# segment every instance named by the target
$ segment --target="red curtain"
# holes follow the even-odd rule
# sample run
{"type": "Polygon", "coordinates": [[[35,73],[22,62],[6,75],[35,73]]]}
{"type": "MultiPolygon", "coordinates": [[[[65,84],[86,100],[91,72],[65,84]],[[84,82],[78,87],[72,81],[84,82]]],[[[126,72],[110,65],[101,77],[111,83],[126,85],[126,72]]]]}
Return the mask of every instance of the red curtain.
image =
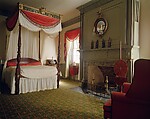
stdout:
{"type": "Polygon", "coordinates": [[[77,37],[79,36],[79,40],[80,38],[80,28],[75,29],[70,31],[68,31],[65,33],[64,46],[64,60],[66,61],[67,52],[66,49],[66,39],[68,39],[70,41],[74,41],[76,38],[77,37]]]}
{"type": "Polygon", "coordinates": [[[77,29],[69,31],[68,30],[65,34],[65,41],[66,43],[66,38],[67,38],[71,41],[73,41],[80,33],[80,28],[77,28],[77,29]]]}
{"type": "Polygon", "coordinates": [[[18,9],[16,13],[15,11],[15,14],[9,18],[6,19],[6,26],[9,31],[12,31],[16,24],[18,19],[19,14],[19,10],[18,9]]]}
{"type": "Polygon", "coordinates": [[[51,17],[39,14],[38,14],[31,12],[23,10],[21,10],[21,11],[26,18],[34,24],[40,26],[38,25],[45,27],[49,27],[57,25],[59,23],[59,19],[58,19],[51,17]]]}
{"type": "MultiPolygon", "coordinates": [[[[60,20],[55,18],[43,15],[36,13],[31,12],[24,10],[20,10],[27,19],[35,25],[39,26],[40,27],[52,27],[56,25],[60,22],[60,20]]],[[[19,10],[17,10],[14,15],[6,20],[6,23],[7,29],[11,31],[15,26],[17,22],[19,14],[19,10]]]]}

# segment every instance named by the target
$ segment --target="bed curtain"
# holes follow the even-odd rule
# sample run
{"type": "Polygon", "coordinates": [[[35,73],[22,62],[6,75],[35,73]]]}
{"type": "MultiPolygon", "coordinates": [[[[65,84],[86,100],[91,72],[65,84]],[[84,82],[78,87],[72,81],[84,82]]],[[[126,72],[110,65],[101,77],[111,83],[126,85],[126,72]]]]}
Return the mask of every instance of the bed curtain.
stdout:
{"type": "Polygon", "coordinates": [[[46,16],[45,15],[37,14],[30,12],[25,11],[27,10],[20,10],[16,12],[12,17],[7,19],[6,25],[8,29],[8,30],[12,31],[15,26],[18,20],[21,25],[22,26],[26,28],[31,31],[37,32],[41,30],[43,30],[45,33],[50,34],[57,33],[62,30],[61,23],[61,21],[55,18],[46,16]],[[32,14],[34,15],[31,15],[32,14]]]}
{"type": "MultiPolygon", "coordinates": [[[[17,63],[15,77],[15,94],[19,94],[19,90],[20,70],[20,61],[21,57],[28,57],[37,59],[37,57],[33,55],[37,53],[39,56],[39,60],[41,60],[41,43],[39,42],[45,42],[44,40],[42,41],[41,36],[41,31],[48,35],[49,38],[52,39],[56,39],[56,37],[53,37],[59,35],[58,40],[58,49],[56,48],[53,50],[58,50],[58,54],[56,54],[56,57],[58,61],[57,67],[58,71],[57,87],[59,87],[59,78],[60,70],[59,72],[60,53],[60,31],[62,30],[61,25],[60,15],[55,15],[57,14],[50,13],[44,10],[44,12],[43,13],[43,9],[37,9],[32,7],[26,6],[22,4],[18,4],[15,14],[6,20],[6,25],[8,30],[11,31],[10,36],[8,36],[8,43],[5,44],[9,45],[5,47],[9,48],[7,50],[7,58],[6,60],[17,57],[17,63]],[[17,51],[15,48],[15,44],[13,44],[14,40],[18,37],[17,47],[17,51]],[[14,55],[10,56],[9,57],[11,51],[13,51],[17,52],[17,56],[15,53],[11,53],[14,55]],[[28,50],[26,54],[24,52],[22,49],[24,49],[28,50]],[[38,43],[39,47],[38,48],[34,48],[38,46],[33,45],[38,43]],[[31,38],[27,33],[34,35],[31,38]],[[38,34],[38,38],[35,38],[37,35],[35,32],[38,32],[39,36],[38,34]],[[30,31],[24,32],[23,33],[23,29],[24,31],[25,31],[25,29],[30,31]],[[24,45],[23,47],[22,45],[22,41],[24,41],[24,45]],[[28,47],[29,43],[32,46],[28,47]],[[38,39],[38,41],[33,39],[38,39]],[[10,50],[10,45],[12,46],[11,48],[10,50]],[[23,56],[25,55],[29,55],[27,56],[23,56]],[[24,34],[24,37],[23,36],[22,34],[24,34]],[[35,33],[35,37],[34,36],[35,33]]],[[[48,44],[50,45],[49,47],[53,45],[54,44],[48,44]]],[[[44,37],[45,40],[48,37],[44,37]]],[[[50,53],[54,51],[49,51],[50,53]]],[[[47,56],[46,59],[48,58],[47,56]]]]}
{"type": "Polygon", "coordinates": [[[44,62],[48,59],[52,58],[57,59],[57,54],[58,50],[57,48],[58,44],[57,41],[58,37],[58,33],[62,30],[61,24],[61,20],[52,17],[44,16],[46,15],[37,14],[24,10],[18,10],[12,17],[7,19],[6,25],[8,30],[11,31],[7,37],[7,47],[6,45],[7,50],[6,59],[8,60],[14,58],[16,58],[17,54],[17,47],[19,31],[19,23],[22,27],[21,32],[21,56],[24,57],[28,57],[36,59],[39,59],[39,53],[38,55],[39,49],[39,44],[40,46],[40,50],[41,60],[44,62]],[[40,45],[39,42],[39,30],[40,32],[40,45]],[[48,45],[49,43],[50,45],[50,46],[48,45]]]}

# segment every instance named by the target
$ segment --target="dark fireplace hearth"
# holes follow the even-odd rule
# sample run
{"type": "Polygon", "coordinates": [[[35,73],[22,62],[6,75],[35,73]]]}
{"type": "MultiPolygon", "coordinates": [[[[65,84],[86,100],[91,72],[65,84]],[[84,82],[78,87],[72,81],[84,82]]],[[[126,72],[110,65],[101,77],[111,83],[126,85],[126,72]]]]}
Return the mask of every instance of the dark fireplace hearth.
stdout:
{"type": "Polygon", "coordinates": [[[84,78],[83,82],[82,80],[82,88],[83,92],[88,93],[86,92],[90,91],[98,93],[109,93],[109,88],[110,90],[114,88],[115,90],[116,86],[114,79],[115,77],[114,69],[113,65],[104,65],[104,63],[102,63],[102,65],[99,63],[95,63],[95,62],[93,63],[89,62],[91,63],[87,63],[86,67],[83,67],[86,69],[87,73],[87,78],[84,78]]]}
{"type": "Polygon", "coordinates": [[[114,67],[106,66],[98,66],[98,67],[101,71],[104,77],[104,82],[106,82],[106,78],[108,78],[108,86],[111,87],[115,87],[116,85],[114,79],[116,75],[115,75],[114,71],[114,67]]]}

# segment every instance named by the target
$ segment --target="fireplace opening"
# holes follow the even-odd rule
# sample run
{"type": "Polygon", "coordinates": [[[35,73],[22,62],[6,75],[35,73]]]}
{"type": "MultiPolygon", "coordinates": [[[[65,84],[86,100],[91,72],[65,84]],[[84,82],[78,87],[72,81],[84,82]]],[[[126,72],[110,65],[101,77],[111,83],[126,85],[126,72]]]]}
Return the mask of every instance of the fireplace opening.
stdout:
{"type": "Polygon", "coordinates": [[[114,80],[116,76],[114,71],[114,67],[112,66],[98,66],[98,67],[101,71],[104,77],[104,81],[105,83],[108,78],[108,85],[109,89],[111,87],[116,87],[116,85],[115,80],[114,80]]]}
{"type": "Polygon", "coordinates": [[[85,92],[90,91],[97,93],[95,94],[100,93],[105,93],[110,94],[110,90],[115,89],[116,89],[116,84],[114,80],[115,76],[114,70],[112,66],[105,66],[89,65],[87,70],[88,70],[87,76],[88,78],[85,82],[81,83],[84,85],[82,85],[83,87],[85,92]],[[87,89],[86,91],[85,88],[87,89]]]}

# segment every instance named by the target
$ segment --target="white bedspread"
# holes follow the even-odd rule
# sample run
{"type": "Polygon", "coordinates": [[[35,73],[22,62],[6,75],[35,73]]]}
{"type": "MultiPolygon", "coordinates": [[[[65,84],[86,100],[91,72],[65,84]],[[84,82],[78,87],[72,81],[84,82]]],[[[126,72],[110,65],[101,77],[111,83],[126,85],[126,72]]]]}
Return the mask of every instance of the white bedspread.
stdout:
{"type": "MultiPolygon", "coordinates": [[[[38,65],[40,66],[21,66],[21,75],[26,78],[20,78],[20,83],[19,88],[20,86],[20,92],[18,93],[24,93],[37,91],[49,89],[56,89],[57,87],[57,71],[56,67],[52,66],[44,66],[38,65]]],[[[3,79],[10,89],[11,90],[11,94],[14,94],[15,92],[15,72],[16,68],[14,67],[8,67],[3,70],[3,79]]]]}
{"type": "Polygon", "coordinates": [[[52,66],[23,66],[25,67],[21,67],[21,75],[28,78],[47,78],[51,76],[52,75],[56,75],[57,74],[57,70],[56,67],[52,66]]]}

